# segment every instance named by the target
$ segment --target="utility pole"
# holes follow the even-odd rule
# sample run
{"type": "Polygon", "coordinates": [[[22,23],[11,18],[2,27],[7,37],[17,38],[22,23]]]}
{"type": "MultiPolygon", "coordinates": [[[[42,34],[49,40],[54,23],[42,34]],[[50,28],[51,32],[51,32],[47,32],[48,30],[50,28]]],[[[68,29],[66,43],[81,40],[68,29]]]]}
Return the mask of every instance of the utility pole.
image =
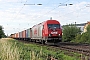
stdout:
{"type": "Polygon", "coordinates": [[[50,17],[50,20],[52,20],[52,17],[50,17]]]}

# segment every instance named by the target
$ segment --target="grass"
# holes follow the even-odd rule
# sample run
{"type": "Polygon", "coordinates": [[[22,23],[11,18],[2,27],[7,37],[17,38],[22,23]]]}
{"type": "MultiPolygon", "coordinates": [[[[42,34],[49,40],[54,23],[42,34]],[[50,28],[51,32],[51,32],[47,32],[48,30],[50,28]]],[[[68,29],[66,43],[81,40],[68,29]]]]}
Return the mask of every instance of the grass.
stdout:
{"type": "Polygon", "coordinates": [[[5,39],[1,39],[0,42],[0,60],[19,60],[20,55],[19,54],[18,47],[14,45],[12,44],[14,43],[8,42],[7,38],[5,41],[5,39]]]}
{"type": "Polygon", "coordinates": [[[60,51],[48,50],[48,47],[44,46],[40,46],[35,44],[25,44],[16,40],[12,39],[8,38],[10,39],[1,39],[0,42],[0,60],[47,60],[47,57],[51,55],[53,57],[58,59],[59,60],[79,60],[81,59],[76,57],[77,55],[72,57],[64,54],[64,52],[60,51]]]}

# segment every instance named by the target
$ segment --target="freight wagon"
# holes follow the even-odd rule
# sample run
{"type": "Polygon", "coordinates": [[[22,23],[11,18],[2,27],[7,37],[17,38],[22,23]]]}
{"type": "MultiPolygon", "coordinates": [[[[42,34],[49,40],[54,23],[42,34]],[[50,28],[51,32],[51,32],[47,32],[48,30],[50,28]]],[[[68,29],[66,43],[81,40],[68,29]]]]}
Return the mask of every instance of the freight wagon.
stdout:
{"type": "Polygon", "coordinates": [[[31,35],[32,37],[31,28],[30,28],[26,30],[26,40],[32,41],[31,40],[31,35]]]}

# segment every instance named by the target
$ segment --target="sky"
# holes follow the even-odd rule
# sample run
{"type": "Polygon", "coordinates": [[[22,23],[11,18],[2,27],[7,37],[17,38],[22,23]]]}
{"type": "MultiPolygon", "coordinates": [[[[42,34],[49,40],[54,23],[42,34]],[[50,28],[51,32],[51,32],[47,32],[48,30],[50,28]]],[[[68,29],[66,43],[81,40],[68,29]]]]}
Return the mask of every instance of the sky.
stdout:
{"type": "Polygon", "coordinates": [[[22,31],[32,27],[33,26],[44,21],[49,20],[52,16],[52,19],[57,20],[62,24],[60,25],[72,24],[70,23],[74,24],[76,22],[77,24],[82,23],[87,23],[85,22],[90,21],[90,0],[0,0],[0,25],[3,26],[3,29],[6,35],[8,35],[22,31]],[[38,4],[42,4],[43,5],[38,5],[38,4]],[[74,4],[72,5],[69,4],[74,4]]]}

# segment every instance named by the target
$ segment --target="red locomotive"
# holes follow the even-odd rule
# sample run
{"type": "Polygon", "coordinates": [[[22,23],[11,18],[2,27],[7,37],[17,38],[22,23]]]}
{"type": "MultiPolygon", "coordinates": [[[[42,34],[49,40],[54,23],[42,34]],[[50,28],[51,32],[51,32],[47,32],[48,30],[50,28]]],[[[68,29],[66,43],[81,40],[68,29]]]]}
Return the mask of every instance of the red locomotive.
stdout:
{"type": "Polygon", "coordinates": [[[55,42],[53,43],[61,42],[62,38],[62,31],[61,26],[59,22],[55,20],[48,20],[44,22],[39,24],[32,27],[32,39],[34,39],[44,42],[42,43],[47,42],[55,42]]]}
{"type": "MultiPolygon", "coordinates": [[[[26,39],[27,41],[27,37],[29,41],[30,40],[31,42],[31,40],[36,42],[49,43],[57,43],[62,41],[62,31],[61,24],[56,20],[49,20],[45,21],[32,27],[32,28],[25,30],[24,29],[24,34],[22,31],[22,34],[17,34],[19,35],[19,38],[16,39],[21,39],[25,40],[26,39]],[[21,38],[20,35],[21,35],[23,36],[21,38]],[[28,31],[29,31],[29,32],[28,33],[28,31]]],[[[20,33],[20,32],[19,31],[19,33],[20,33]]]]}

